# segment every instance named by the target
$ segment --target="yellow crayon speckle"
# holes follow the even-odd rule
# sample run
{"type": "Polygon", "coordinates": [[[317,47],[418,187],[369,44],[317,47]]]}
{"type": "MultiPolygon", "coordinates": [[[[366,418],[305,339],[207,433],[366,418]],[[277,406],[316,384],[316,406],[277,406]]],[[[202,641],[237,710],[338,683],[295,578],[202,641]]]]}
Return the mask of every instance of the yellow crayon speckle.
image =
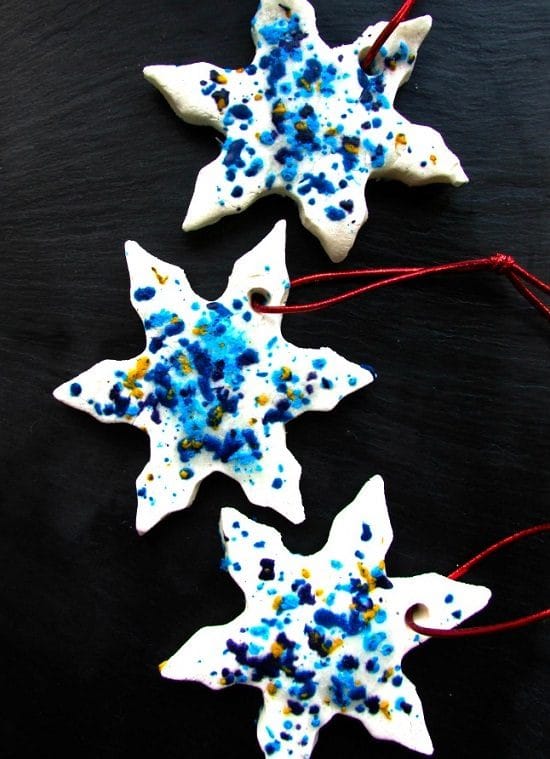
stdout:
{"type": "Polygon", "coordinates": [[[202,447],[202,441],[186,438],[181,441],[180,446],[185,450],[191,449],[196,450],[200,450],[202,447]]]}
{"type": "Polygon", "coordinates": [[[164,275],[166,276],[160,274],[155,267],[151,267],[153,272],[159,283],[159,284],[164,285],[168,279],[168,275],[164,275]]]}
{"type": "Polygon", "coordinates": [[[255,398],[255,402],[259,405],[261,406],[265,406],[269,401],[269,397],[265,394],[261,394],[255,398]]]}
{"type": "Polygon", "coordinates": [[[282,598],[279,594],[277,597],[276,595],[273,601],[272,606],[273,610],[278,610],[282,602],[282,598]]]}
{"type": "Polygon", "coordinates": [[[301,571],[301,573],[302,577],[306,579],[310,578],[311,574],[311,573],[308,569],[304,568],[301,571]]]}
{"type": "Polygon", "coordinates": [[[223,417],[224,412],[222,406],[218,404],[209,415],[209,423],[214,429],[218,427],[223,417]]]}
{"type": "Polygon", "coordinates": [[[257,101],[259,101],[263,99],[263,95],[260,93],[256,93],[254,96],[254,100],[257,101]]]}
{"type": "Polygon", "coordinates": [[[258,420],[255,418],[250,418],[248,422],[249,426],[254,426],[257,422],[258,420]]]}
{"type": "Polygon", "coordinates": [[[207,333],[207,325],[198,325],[194,327],[192,331],[194,335],[201,336],[207,333]]]}
{"type": "Polygon", "coordinates": [[[149,473],[146,478],[149,482],[153,481],[154,479],[154,475],[150,473],[149,473]]]}
{"type": "Polygon", "coordinates": [[[187,355],[183,354],[178,357],[178,361],[182,370],[184,374],[188,374],[192,372],[192,367],[189,359],[187,355]]]}
{"type": "Polygon", "coordinates": [[[395,138],[395,145],[401,145],[405,146],[408,143],[406,135],[403,133],[398,133],[395,138]]]}
{"type": "Polygon", "coordinates": [[[158,669],[161,673],[165,667],[168,663],[168,660],[165,660],[158,665],[158,669]]]}
{"type": "Polygon", "coordinates": [[[179,472],[179,474],[180,478],[184,480],[189,479],[189,477],[190,475],[188,470],[186,469],[181,469],[179,472]]]}
{"type": "Polygon", "coordinates": [[[284,650],[283,646],[279,643],[275,641],[275,642],[272,643],[270,650],[272,654],[275,658],[280,658],[280,657],[284,651],[284,650]]]}
{"type": "Polygon", "coordinates": [[[429,159],[434,166],[437,162],[437,157],[435,154],[431,154],[429,157],[429,159]]]}
{"type": "Polygon", "coordinates": [[[359,152],[359,146],[354,144],[355,143],[348,142],[344,142],[343,146],[346,151],[347,152],[353,154],[358,154],[359,152]]]}
{"type": "Polygon", "coordinates": [[[330,127],[324,132],[325,136],[333,136],[338,133],[337,132],[336,128],[332,127],[330,127]]]}
{"type": "Polygon", "coordinates": [[[307,129],[308,127],[306,122],[302,121],[299,121],[294,124],[295,129],[298,131],[303,131],[307,129]]]}
{"type": "Polygon", "coordinates": [[[391,716],[390,707],[389,701],[385,700],[381,701],[379,706],[381,711],[385,717],[389,720],[391,720],[391,716]]]}
{"type": "Polygon", "coordinates": [[[273,111],[273,113],[276,114],[280,115],[286,113],[286,108],[285,104],[280,101],[274,106],[273,111]]]}
{"type": "Polygon", "coordinates": [[[290,368],[289,368],[285,366],[281,367],[281,380],[284,381],[290,380],[292,376],[292,372],[290,368]]]}
{"type": "Polygon", "coordinates": [[[137,386],[137,382],[144,377],[148,370],[150,365],[150,358],[143,356],[137,359],[136,364],[128,373],[126,378],[123,383],[124,387],[130,390],[131,395],[136,398],[139,399],[143,397],[143,390],[137,386]]]}
{"type": "Polygon", "coordinates": [[[363,613],[363,617],[365,621],[369,621],[373,619],[380,610],[380,606],[379,604],[375,604],[372,608],[363,613]]]}
{"type": "Polygon", "coordinates": [[[278,690],[276,686],[273,682],[269,682],[266,687],[266,691],[271,695],[276,695],[277,691],[278,690]]]}
{"type": "Polygon", "coordinates": [[[329,650],[329,653],[332,653],[337,649],[343,645],[343,640],[340,638],[336,638],[332,643],[329,650]]]}

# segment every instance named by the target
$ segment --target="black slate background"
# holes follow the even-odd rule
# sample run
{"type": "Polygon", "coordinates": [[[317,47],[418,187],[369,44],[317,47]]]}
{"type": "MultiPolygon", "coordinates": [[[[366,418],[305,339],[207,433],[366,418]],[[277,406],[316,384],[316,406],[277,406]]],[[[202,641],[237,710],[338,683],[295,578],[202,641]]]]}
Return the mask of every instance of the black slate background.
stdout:
{"type": "MultiPolygon", "coordinates": [[[[193,508],[170,517],[142,539],[134,532],[135,479],[148,457],[148,438],[130,427],[103,425],[52,400],[52,388],[103,358],[127,358],[142,350],[142,330],[129,302],[123,243],[130,237],[164,260],[184,266],[194,288],[211,299],[220,294],[235,259],[255,244],[281,216],[288,220],[288,266],[291,277],[332,268],[316,240],[302,228],[291,200],[266,198],[242,215],[186,236],[179,230],[199,168],[218,153],[213,131],[182,124],[140,74],[144,64],[210,61],[229,66],[248,64],[253,52],[248,29],[256,0],[70,2],[66,0],[3,0],[0,36],[1,235],[0,362],[0,646],[1,674],[0,753],[5,759],[64,754],[82,759],[209,757],[259,757],[254,724],[261,698],[258,690],[239,687],[218,694],[198,685],[161,680],[156,668],[200,626],[226,622],[243,608],[243,594],[219,568],[222,551],[216,528],[221,505],[231,505],[280,529],[289,548],[307,554],[323,546],[332,518],[375,472],[384,476],[395,538],[388,556],[389,575],[447,572],[492,541],[549,518],[549,327],[503,277],[490,273],[435,279],[380,292],[315,315],[284,317],[283,334],[300,346],[328,345],[353,360],[375,365],[380,379],[327,414],[307,414],[287,427],[289,446],[303,466],[302,488],[308,521],[294,527],[273,512],[248,505],[237,483],[216,474],[202,485],[193,508]]],[[[549,281],[549,96],[550,7],[544,0],[464,2],[418,0],[418,13],[433,13],[434,27],[422,49],[414,75],[398,97],[397,106],[411,120],[438,128],[461,158],[472,183],[460,189],[437,186],[411,190],[395,182],[368,186],[370,218],[345,266],[404,265],[454,261],[505,250],[530,270],[549,281]]],[[[430,642],[407,657],[406,670],[419,689],[438,759],[488,755],[506,759],[550,756],[548,690],[548,623],[485,638],[430,642]]],[[[475,621],[482,623],[525,614],[548,604],[548,542],[541,536],[513,548],[476,569],[469,578],[492,587],[495,601],[475,621]]],[[[316,0],[319,28],[331,45],[352,41],[367,24],[389,16],[398,4],[382,0],[316,0]]],[[[375,756],[384,759],[412,756],[405,748],[373,740],[357,721],[338,717],[322,731],[314,758],[375,756]]]]}

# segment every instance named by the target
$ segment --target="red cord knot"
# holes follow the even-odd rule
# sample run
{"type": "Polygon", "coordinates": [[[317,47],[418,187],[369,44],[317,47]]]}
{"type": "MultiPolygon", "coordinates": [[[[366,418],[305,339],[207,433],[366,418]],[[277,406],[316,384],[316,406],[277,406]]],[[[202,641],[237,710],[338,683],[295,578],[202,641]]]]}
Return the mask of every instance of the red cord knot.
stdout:
{"type": "Polygon", "coordinates": [[[500,272],[506,272],[514,269],[517,265],[515,259],[510,255],[503,253],[497,253],[491,256],[491,261],[492,267],[495,271],[500,272]]]}

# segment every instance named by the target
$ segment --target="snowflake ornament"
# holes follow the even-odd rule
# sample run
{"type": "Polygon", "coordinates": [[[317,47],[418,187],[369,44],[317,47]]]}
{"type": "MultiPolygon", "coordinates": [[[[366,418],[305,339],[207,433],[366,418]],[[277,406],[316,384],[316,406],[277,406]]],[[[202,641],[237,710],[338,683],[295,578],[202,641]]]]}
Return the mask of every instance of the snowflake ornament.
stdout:
{"type": "Polygon", "coordinates": [[[335,518],[326,546],[310,557],[289,553],[276,530],[248,519],[232,508],[222,509],[221,530],[225,544],[227,569],[246,596],[246,610],[230,623],[201,629],[173,656],[160,666],[161,674],[169,679],[199,681],[216,690],[242,683],[260,688],[264,698],[257,729],[258,741],[265,755],[307,759],[312,753],[320,728],[338,713],[359,719],[375,738],[392,740],[427,755],[433,751],[417,692],[402,670],[402,658],[409,650],[428,639],[412,631],[405,622],[405,613],[414,604],[425,604],[427,624],[441,629],[453,627],[486,606],[491,594],[487,588],[454,581],[437,574],[388,579],[383,559],[393,539],[381,478],[377,476],[365,484],[354,501],[335,518]]]}
{"type": "Polygon", "coordinates": [[[383,21],[368,28],[354,43],[331,48],[322,40],[317,29],[314,10],[308,0],[262,0],[251,27],[256,52],[251,65],[233,71],[207,63],[147,66],[143,75],[162,92],[178,116],[190,123],[212,126],[225,136],[219,157],[201,170],[182,229],[190,231],[212,223],[224,215],[241,212],[259,197],[273,193],[288,195],[296,201],[303,225],[316,235],[332,260],[338,262],[346,257],[368,215],[364,191],[368,180],[378,178],[398,179],[412,186],[445,181],[457,186],[468,181],[457,157],[447,148],[440,134],[429,127],[411,123],[394,109],[393,102],[398,88],[410,77],[419,47],[431,27],[429,15],[401,23],[378,54],[371,75],[362,70],[359,62],[387,23],[383,21]]]}
{"type": "Polygon", "coordinates": [[[137,481],[138,506],[136,528],[142,534],[168,514],[191,505],[201,481],[212,472],[220,471],[237,480],[252,503],[273,508],[293,522],[303,521],[304,513],[299,487],[301,467],[286,446],[284,424],[307,410],[331,410],[343,397],[373,381],[373,372],[348,361],[329,348],[311,349],[294,347],[281,336],[281,315],[259,314],[251,308],[251,294],[257,291],[267,294],[274,305],[284,303],[290,289],[285,263],[285,222],[279,222],[259,245],[236,262],[225,292],[216,302],[207,302],[193,292],[182,269],[153,257],[133,241],[126,244],[132,302],[143,322],[147,340],[145,350],[130,360],[105,360],[55,390],[54,397],[105,422],[127,422],[144,430],[151,437],[151,458],[137,481]]]}

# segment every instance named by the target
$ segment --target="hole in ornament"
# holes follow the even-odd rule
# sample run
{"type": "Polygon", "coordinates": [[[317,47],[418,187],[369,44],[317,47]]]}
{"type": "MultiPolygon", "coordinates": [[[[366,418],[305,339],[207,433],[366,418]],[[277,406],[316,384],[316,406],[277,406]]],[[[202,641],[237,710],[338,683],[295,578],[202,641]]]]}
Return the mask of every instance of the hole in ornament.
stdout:
{"type": "Polygon", "coordinates": [[[423,604],[419,603],[412,606],[406,611],[405,618],[406,624],[414,630],[416,625],[424,626],[422,624],[429,620],[429,612],[428,607],[423,604]]]}
{"type": "Polygon", "coordinates": [[[365,47],[359,52],[358,57],[359,65],[366,75],[373,76],[380,72],[377,70],[376,63],[376,59],[379,53],[375,56],[374,60],[367,65],[365,65],[365,61],[371,49],[372,45],[368,45],[370,46],[365,47]]]}
{"type": "Polygon", "coordinates": [[[256,288],[249,291],[248,295],[252,308],[256,311],[258,306],[265,306],[270,302],[271,298],[271,294],[267,290],[260,288],[256,288]]]}

